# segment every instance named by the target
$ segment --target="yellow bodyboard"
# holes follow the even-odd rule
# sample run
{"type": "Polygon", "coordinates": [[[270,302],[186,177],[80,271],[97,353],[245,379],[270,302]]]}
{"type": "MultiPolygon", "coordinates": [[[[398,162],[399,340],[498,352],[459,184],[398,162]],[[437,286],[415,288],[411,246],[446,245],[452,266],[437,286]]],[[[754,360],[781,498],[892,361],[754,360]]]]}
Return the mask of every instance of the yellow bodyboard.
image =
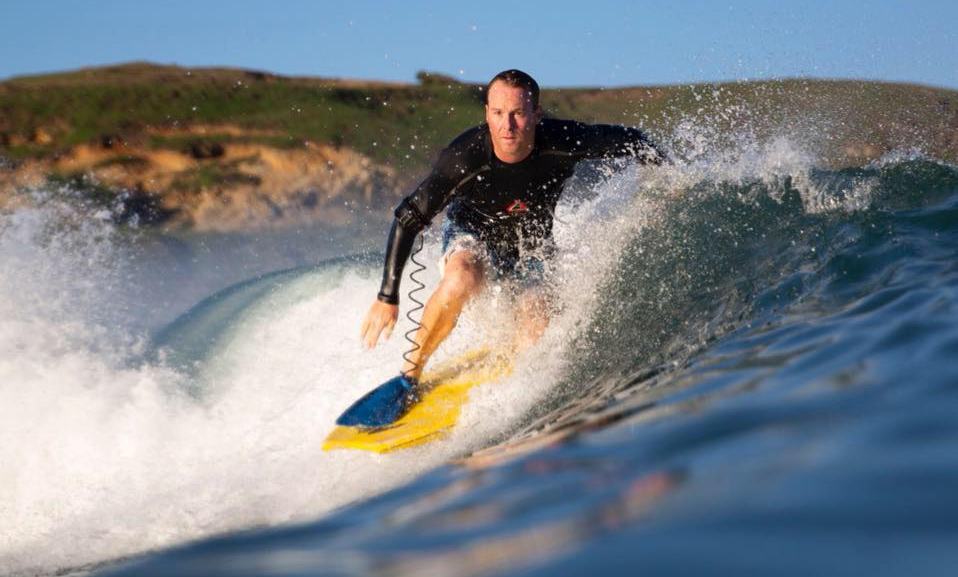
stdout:
{"type": "Polygon", "coordinates": [[[328,436],[323,445],[323,450],[342,449],[356,449],[382,453],[416,446],[445,437],[457,422],[462,405],[468,400],[468,390],[477,385],[494,381],[507,376],[512,370],[511,361],[507,357],[493,354],[489,350],[483,349],[468,352],[426,373],[421,381],[423,398],[391,426],[377,429],[369,429],[347,426],[337,426],[328,436]]]}

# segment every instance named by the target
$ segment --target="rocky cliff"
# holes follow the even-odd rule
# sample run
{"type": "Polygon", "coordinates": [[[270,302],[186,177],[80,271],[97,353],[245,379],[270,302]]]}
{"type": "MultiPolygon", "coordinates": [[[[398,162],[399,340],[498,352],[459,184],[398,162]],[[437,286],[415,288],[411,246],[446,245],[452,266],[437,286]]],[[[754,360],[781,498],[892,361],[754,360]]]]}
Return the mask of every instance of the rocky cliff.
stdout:
{"type": "Polygon", "coordinates": [[[204,231],[229,231],[263,227],[279,227],[318,221],[333,225],[345,225],[355,220],[358,211],[386,212],[397,203],[409,181],[398,176],[396,170],[348,147],[309,142],[290,150],[249,142],[216,143],[207,139],[207,135],[229,133],[237,137],[247,136],[243,130],[228,126],[197,126],[187,129],[162,132],[181,139],[186,143],[182,150],[154,149],[112,140],[74,145],[53,156],[27,159],[0,167],[0,205],[27,202],[32,190],[53,187],[62,187],[112,206],[124,220],[204,231]]]}

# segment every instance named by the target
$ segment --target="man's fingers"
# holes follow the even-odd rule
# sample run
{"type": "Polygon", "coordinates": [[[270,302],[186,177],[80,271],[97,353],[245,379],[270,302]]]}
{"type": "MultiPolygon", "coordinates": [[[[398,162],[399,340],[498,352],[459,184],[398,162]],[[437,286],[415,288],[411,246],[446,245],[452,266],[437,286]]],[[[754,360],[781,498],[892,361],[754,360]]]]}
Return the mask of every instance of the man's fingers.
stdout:
{"type": "Polygon", "coordinates": [[[377,302],[373,304],[363,323],[361,331],[361,342],[369,349],[374,348],[379,340],[381,335],[386,339],[390,338],[392,332],[397,320],[397,313],[398,307],[377,302]]]}
{"type": "Polygon", "coordinates": [[[366,348],[372,348],[375,344],[380,329],[376,329],[377,321],[378,320],[371,315],[368,316],[363,325],[361,335],[361,340],[366,348]]]}
{"type": "Polygon", "coordinates": [[[367,333],[366,338],[366,348],[371,349],[375,347],[379,338],[379,336],[382,330],[382,325],[378,322],[374,322],[370,327],[367,333]]]}
{"type": "Polygon", "coordinates": [[[375,347],[379,340],[380,335],[383,333],[387,320],[380,316],[375,317],[367,334],[366,344],[367,348],[371,349],[375,347]]]}

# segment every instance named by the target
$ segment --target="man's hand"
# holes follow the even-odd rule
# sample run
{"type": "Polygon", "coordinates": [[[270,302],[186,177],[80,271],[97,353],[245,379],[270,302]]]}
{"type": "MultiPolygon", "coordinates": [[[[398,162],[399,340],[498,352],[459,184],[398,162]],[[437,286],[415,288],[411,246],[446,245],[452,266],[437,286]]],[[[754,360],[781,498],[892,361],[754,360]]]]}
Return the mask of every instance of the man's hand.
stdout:
{"type": "Polygon", "coordinates": [[[366,348],[370,349],[374,348],[378,341],[381,334],[385,332],[383,336],[384,340],[390,338],[391,335],[398,318],[399,309],[398,305],[394,305],[383,302],[377,299],[370,308],[361,329],[361,339],[366,348]]]}

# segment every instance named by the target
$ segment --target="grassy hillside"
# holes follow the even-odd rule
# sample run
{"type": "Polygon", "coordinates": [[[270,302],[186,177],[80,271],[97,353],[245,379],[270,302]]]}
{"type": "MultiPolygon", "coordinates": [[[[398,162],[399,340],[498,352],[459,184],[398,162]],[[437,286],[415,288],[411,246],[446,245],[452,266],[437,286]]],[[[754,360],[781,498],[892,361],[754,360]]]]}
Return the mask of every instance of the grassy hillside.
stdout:
{"type": "MultiPolygon", "coordinates": [[[[202,125],[228,125],[250,131],[246,134],[209,132],[209,141],[255,141],[277,147],[298,147],[309,141],[344,145],[399,168],[423,165],[433,158],[437,149],[465,128],[482,121],[481,88],[438,75],[420,74],[421,83],[412,85],[285,77],[250,71],[219,69],[192,69],[144,64],[131,64],[56,74],[12,79],[0,84],[0,154],[15,159],[49,154],[65,147],[114,138],[154,148],[179,149],[186,145],[181,138],[159,134],[164,129],[202,125]]],[[[921,86],[843,81],[788,80],[729,84],[615,89],[545,89],[542,105],[553,115],[585,120],[643,125],[661,139],[670,134],[678,122],[691,119],[709,123],[719,130],[745,126],[759,134],[774,132],[792,133],[811,122],[831,128],[829,142],[862,144],[885,150],[905,141],[923,145],[944,159],[954,160],[958,153],[953,131],[958,129],[958,92],[921,86]]],[[[829,160],[842,163],[840,150],[826,150],[829,160]]]]}
{"type": "MultiPolygon", "coordinates": [[[[136,208],[138,219],[194,227],[231,228],[288,221],[294,215],[346,223],[357,208],[387,211],[428,168],[440,149],[464,129],[482,122],[482,86],[462,83],[444,75],[421,73],[416,84],[285,77],[260,72],[229,69],[193,69],[138,63],[0,81],[0,206],[17,192],[46,182],[82,190],[105,205],[117,197],[136,208]]],[[[711,152],[739,150],[743,140],[759,142],[783,135],[810,151],[822,164],[836,166],[860,165],[890,150],[916,148],[944,161],[958,162],[958,92],[933,87],[869,82],[813,80],[773,81],[607,89],[544,89],[541,102],[548,115],[584,120],[642,126],[680,160],[700,153],[703,146],[711,152]]]]}
{"type": "Polygon", "coordinates": [[[209,69],[195,70],[139,64],[129,65],[18,79],[0,82],[0,149],[7,157],[22,158],[48,154],[59,148],[111,138],[154,148],[182,148],[182,139],[149,134],[150,130],[174,129],[196,125],[227,125],[249,130],[250,134],[209,133],[210,141],[256,141],[278,147],[300,147],[307,141],[349,146],[383,162],[422,164],[428,159],[435,144],[478,122],[479,94],[475,87],[456,83],[428,82],[416,86],[283,77],[251,71],[209,69]]]}

